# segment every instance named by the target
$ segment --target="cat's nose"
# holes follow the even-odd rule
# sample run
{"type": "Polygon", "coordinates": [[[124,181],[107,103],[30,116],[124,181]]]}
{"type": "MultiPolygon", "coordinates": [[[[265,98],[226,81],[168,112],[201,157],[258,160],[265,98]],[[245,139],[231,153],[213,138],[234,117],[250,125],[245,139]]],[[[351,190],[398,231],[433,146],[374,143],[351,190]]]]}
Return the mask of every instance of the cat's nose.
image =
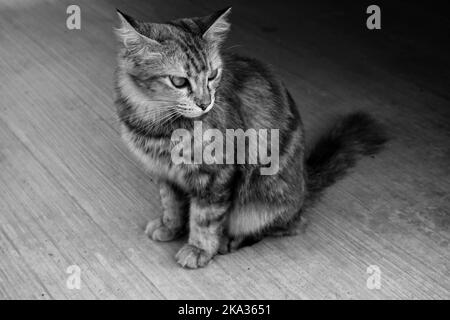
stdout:
{"type": "Polygon", "coordinates": [[[206,110],[209,105],[210,104],[206,104],[202,103],[197,105],[199,106],[197,107],[200,107],[203,111],[206,110]]]}
{"type": "Polygon", "coordinates": [[[200,98],[202,99],[197,99],[196,103],[198,107],[202,109],[204,111],[209,106],[211,102],[211,98],[208,96],[209,97],[200,98]]]}

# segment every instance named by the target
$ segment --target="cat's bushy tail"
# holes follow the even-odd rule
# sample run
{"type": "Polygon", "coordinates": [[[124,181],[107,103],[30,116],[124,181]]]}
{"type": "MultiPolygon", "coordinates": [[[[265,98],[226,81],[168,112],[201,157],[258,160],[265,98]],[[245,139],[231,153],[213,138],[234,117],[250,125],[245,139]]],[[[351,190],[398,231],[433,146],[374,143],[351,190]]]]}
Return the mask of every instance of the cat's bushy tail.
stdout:
{"type": "Polygon", "coordinates": [[[378,152],[387,140],[387,138],[381,125],[368,114],[361,112],[356,112],[346,116],[335,124],[326,134],[322,136],[312,150],[306,160],[307,178],[307,185],[308,195],[306,199],[309,202],[313,202],[321,193],[326,188],[334,183],[338,179],[344,175],[348,169],[354,166],[359,157],[366,155],[372,155],[378,152]]]}

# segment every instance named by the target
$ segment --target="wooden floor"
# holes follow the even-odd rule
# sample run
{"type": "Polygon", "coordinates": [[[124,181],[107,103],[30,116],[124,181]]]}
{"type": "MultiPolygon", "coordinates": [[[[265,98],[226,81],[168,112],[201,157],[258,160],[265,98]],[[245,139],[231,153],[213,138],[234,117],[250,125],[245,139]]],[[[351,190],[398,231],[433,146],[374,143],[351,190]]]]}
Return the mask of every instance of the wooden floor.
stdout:
{"type": "Polygon", "coordinates": [[[444,10],[428,6],[382,4],[382,30],[368,31],[365,26],[367,2],[341,1],[303,1],[297,5],[274,5],[274,1],[234,1],[232,34],[227,49],[253,55],[271,64],[278,70],[297,102],[306,126],[309,145],[335,116],[359,109],[368,111],[389,127],[392,140],[380,155],[362,160],[350,174],[327,191],[321,201],[308,212],[309,224],[302,235],[290,238],[270,239],[227,256],[219,256],[205,269],[191,271],[180,268],[172,258],[182,243],[155,243],[145,237],[143,229],[147,221],[161,213],[156,185],[131,156],[120,140],[113,105],[113,74],[115,63],[115,41],[112,28],[117,25],[115,6],[139,18],[161,22],[176,17],[202,15],[228,5],[217,0],[79,1],[0,0],[0,298],[65,299],[179,299],[183,298],[238,299],[357,299],[402,298],[423,299],[450,298],[449,242],[450,234],[450,89],[449,19],[444,10]],[[69,31],[66,27],[66,7],[74,2],[81,6],[82,30],[69,31]],[[381,273],[381,289],[367,288],[367,267],[377,265],[381,273]],[[67,268],[73,265],[81,267],[81,289],[69,289],[67,268]]]}

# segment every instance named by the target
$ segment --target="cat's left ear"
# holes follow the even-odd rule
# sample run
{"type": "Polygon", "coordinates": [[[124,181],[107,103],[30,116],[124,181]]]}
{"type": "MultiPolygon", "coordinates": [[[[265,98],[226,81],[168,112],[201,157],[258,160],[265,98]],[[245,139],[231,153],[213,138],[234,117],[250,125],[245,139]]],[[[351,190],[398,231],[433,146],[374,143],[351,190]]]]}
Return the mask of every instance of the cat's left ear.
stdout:
{"type": "Polygon", "coordinates": [[[199,19],[202,31],[202,37],[209,42],[220,43],[224,41],[228,32],[229,32],[231,24],[228,22],[228,18],[231,12],[231,7],[225,8],[227,9],[220,10],[208,16],[200,18],[199,19]]]}
{"type": "Polygon", "coordinates": [[[116,8],[121,24],[120,28],[116,29],[116,33],[120,40],[124,45],[127,49],[133,52],[144,52],[144,50],[147,52],[156,52],[160,46],[159,42],[144,35],[139,32],[140,24],[137,20],[126,14],[117,9],[116,8]]]}

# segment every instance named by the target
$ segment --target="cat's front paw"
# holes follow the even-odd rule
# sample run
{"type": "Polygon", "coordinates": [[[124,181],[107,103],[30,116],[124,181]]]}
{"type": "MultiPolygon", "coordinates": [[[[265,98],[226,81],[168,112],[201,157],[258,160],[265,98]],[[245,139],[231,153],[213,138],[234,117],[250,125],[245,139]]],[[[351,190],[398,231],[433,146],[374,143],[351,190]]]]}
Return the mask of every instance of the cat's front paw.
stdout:
{"type": "Polygon", "coordinates": [[[178,252],[175,257],[177,261],[182,267],[186,268],[195,269],[200,267],[204,267],[212,259],[213,255],[209,254],[204,250],[197,247],[189,244],[185,244],[178,252]]]}
{"type": "Polygon", "coordinates": [[[149,221],[146,227],[145,232],[150,238],[156,241],[168,241],[172,240],[177,236],[177,232],[174,231],[164,225],[162,221],[162,217],[161,217],[156,218],[156,219],[149,221]]]}

